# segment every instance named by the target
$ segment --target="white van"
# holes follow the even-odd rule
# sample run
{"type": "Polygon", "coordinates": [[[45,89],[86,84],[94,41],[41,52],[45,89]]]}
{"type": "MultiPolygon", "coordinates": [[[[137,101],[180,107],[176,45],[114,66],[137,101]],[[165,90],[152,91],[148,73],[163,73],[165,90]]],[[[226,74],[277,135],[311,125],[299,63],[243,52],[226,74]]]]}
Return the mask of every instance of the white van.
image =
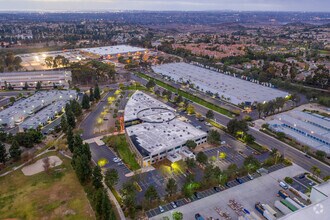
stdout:
{"type": "Polygon", "coordinates": [[[287,184],[281,181],[279,184],[282,188],[286,190],[287,188],[288,190],[288,188],[287,184]]]}

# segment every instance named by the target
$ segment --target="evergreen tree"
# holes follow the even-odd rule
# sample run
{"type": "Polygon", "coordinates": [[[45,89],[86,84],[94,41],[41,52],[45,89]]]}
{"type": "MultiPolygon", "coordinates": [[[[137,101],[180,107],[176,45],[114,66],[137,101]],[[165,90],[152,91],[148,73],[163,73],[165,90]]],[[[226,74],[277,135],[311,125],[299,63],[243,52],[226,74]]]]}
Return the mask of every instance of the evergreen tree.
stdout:
{"type": "Polygon", "coordinates": [[[92,173],[91,166],[90,167],[90,162],[87,157],[86,155],[78,155],[74,160],[74,168],[76,172],[78,178],[81,183],[86,183],[89,179],[92,173]]]}
{"type": "Polygon", "coordinates": [[[207,114],[206,112],[206,117],[209,119],[213,119],[214,118],[214,114],[212,110],[208,110],[207,114]]]}
{"type": "Polygon", "coordinates": [[[144,196],[145,196],[146,199],[150,202],[159,198],[157,191],[153,185],[150,185],[147,189],[144,196]]]}
{"type": "Polygon", "coordinates": [[[98,85],[98,84],[95,85],[94,93],[94,97],[97,101],[98,100],[101,98],[100,89],[98,85]]]}
{"type": "Polygon", "coordinates": [[[102,214],[101,216],[103,220],[115,220],[116,218],[112,210],[112,207],[108,196],[106,191],[104,190],[103,189],[102,198],[102,205],[101,210],[102,214]]]}
{"type": "Polygon", "coordinates": [[[76,124],[75,119],[75,117],[72,111],[70,109],[67,113],[66,111],[66,115],[67,125],[73,127],[71,128],[75,128],[76,124]]]}
{"type": "Polygon", "coordinates": [[[94,91],[92,87],[91,87],[89,91],[90,91],[89,98],[90,102],[93,102],[95,97],[94,96],[94,91]]]}
{"type": "Polygon", "coordinates": [[[28,90],[29,86],[27,82],[25,82],[25,84],[23,88],[23,90],[28,90]]]}
{"type": "Polygon", "coordinates": [[[82,108],[85,109],[89,109],[90,107],[90,99],[88,95],[86,94],[83,95],[82,104],[82,108]]]}
{"type": "Polygon", "coordinates": [[[101,168],[99,166],[95,166],[93,170],[92,183],[95,188],[98,189],[103,187],[102,183],[103,177],[101,172],[101,168]]]}
{"type": "Polygon", "coordinates": [[[41,90],[42,86],[40,81],[38,81],[36,85],[36,90],[41,90]]]}
{"type": "Polygon", "coordinates": [[[12,144],[9,150],[9,151],[11,158],[14,158],[12,159],[16,160],[20,159],[21,154],[21,150],[17,141],[14,139],[12,142],[12,144]]]}
{"type": "Polygon", "coordinates": [[[167,183],[166,186],[166,191],[169,195],[170,196],[171,196],[177,192],[177,185],[175,179],[171,178],[170,178],[167,183]]]}
{"type": "Polygon", "coordinates": [[[64,133],[67,133],[68,124],[66,118],[66,117],[64,114],[61,118],[61,123],[60,121],[61,128],[64,133]]]}
{"type": "Polygon", "coordinates": [[[6,149],[4,144],[0,142],[0,163],[1,163],[5,164],[6,162],[7,154],[6,149]]]}
{"type": "Polygon", "coordinates": [[[67,142],[69,150],[72,152],[74,151],[74,139],[73,132],[71,126],[68,126],[67,129],[67,142]]]}
{"type": "Polygon", "coordinates": [[[75,116],[75,117],[79,117],[82,113],[82,108],[80,104],[75,100],[73,100],[70,102],[71,108],[72,110],[75,116]]]}
{"type": "Polygon", "coordinates": [[[108,187],[112,187],[116,185],[118,181],[119,177],[118,172],[116,169],[110,169],[106,171],[105,178],[105,183],[106,183],[108,187]]]}

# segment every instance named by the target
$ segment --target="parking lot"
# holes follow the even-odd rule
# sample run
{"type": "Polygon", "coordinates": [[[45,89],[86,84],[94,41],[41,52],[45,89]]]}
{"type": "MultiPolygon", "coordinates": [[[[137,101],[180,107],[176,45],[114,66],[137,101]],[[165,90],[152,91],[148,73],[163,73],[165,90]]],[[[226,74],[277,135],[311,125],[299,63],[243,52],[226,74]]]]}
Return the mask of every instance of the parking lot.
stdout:
{"type": "Polygon", "coordinates": [[[95,143],[90,143],[92,144],[89,144],[92,156],[93,161],[97,162],[101,159],[105,159],[109,162],[103,166],[105,167],[103,168],[110,169],[116,169],[118,172],[119,176],[119,180],[117,185],[116,188],[121,186],[126,180],[127,182],[127,178],[125,175],[131,172],[127,167],[125,164],[119,165],[115,162],[114,163],[113,158],[117,157],[113,151],[108,147],[106,145],[102,145],[100,146],[95,143]]]}
{"type": "MultiPolygon", "coordinates": [[[[198,192],[198,197],[199,195],[200,199],[196,198],[196,196],[192,196],[191,198],[187,198],[175,201],[178,207],[189,204],[189,205],[194,203],[191,202],[198,202],[202,199],[207,197],[211,197],[215,194],[234,189],[240,185],[245,185],[245,183],[264,177],[256,173],[254,173],[253,175],[252,173],[253,180],[251,180],[248,176],[240,177],[241,181],[242,179],[242,184],[241,184],[236,180],[232,180],[227,183],[225,187],[221,186],[220,189],[222,191],[218,192],[216,191],[212,188],[202,191],[198,192]]],[[[160,218],[151,218],[160,214],[162,214],[161,213],[158,207],[145,212],[149,218],[156,219],[162,219],[160,218]]],[[[274,172],[282,168],[287,169],[283,164],[278,164],[271,167],[270,166],[269,173],[274,172]]],[[[169,211],[175,209],[169,204],[165,204],[167,205],[162,206],[166,212],[167,209],[169,211]]],[[[274,191],[275,195],[280,188],[277,182],[278,179],[272,179],[275,180],[276,186],[277,191],[273,189],[270,192],[274,191]]],[[[298,168],[294,168],[297,169],[301,169],[299,166],[298,168]]],[[[275,200],[271,202],[274,203],[275,200]]],[[[223,211],[227,209],[222,209],[223,211]]],[[[274,185],[274,183],[271,184],[274,185]]],[[[229,207],[224,207],[227,208],[229,207]]]]}
{"type": "MultiPolygon", "coordinates": [[[[201,198],[193,202],[186,202],[186,204],[177,208],[176,211],[182,212],[186,220],[187,219],[194,219],[194,214],[199,213],[206,218],[211,217],[216,218],[220,217],[216,210],[217,209],[228,212],[233,219],[237,219],[237,215],[227,204],[230,200],[234,199],[241,204],[246,210],[257,212],[254,207],[255,203],[259,202],[270,205],[272,208],[275,201],[279,199],[277,196],[278,190],[283,189],[278,185],[278,180],[286,177],[287,176],[297,175],[304,172],[302,168],[296,165],[291,165],[293,166],[283,168],[279,171],[275,171],[259,177],[242,184],[239,184],[235,186],[217,193],[215,192],[206,199],[201,198]]],[[[166,212],[156,216],[152,214],[157,213],[157,208],[146,213],[150,219],[159,220],[165,216],[169,216],[171,214],[166,212]]],[[[207,195],[207,192],[200,194],[203,195],[207,195]]]]}
{"type": "Polygon", "coordinates": [[[290,185],[294,188],[299,191],[303,193],[306,193],[308,190],[309,188],[317,184],[308,178],[303,174],[299,174],[299,175],[293,177],[293,183],[290,185]]]}
{"type": "Polygon", "coordinates": [[[204,152],[209,158],[214,156],[217,157],[222,152],[226,154],[226,158],[222,159],[218,158],[217,159],[214,163],[218,166],[223,169],[227,168],[229,165],[234,163],[237,164],[238,167],[241,167],[243,164],[245,158],[234,150],[227,146],[221,146],[219,147],[204,151],[204,152]]]}

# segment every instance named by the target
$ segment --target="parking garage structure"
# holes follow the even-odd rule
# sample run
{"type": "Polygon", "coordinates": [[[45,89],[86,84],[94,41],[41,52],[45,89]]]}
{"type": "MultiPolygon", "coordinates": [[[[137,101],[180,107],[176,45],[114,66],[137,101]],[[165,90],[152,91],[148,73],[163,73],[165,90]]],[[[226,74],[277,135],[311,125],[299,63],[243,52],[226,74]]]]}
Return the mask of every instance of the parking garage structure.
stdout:
{"type": "Polygon", "coordinates": [[[54,117],[66,103],[73,99],[77,98],[77,92],[74,90],[53,90],[49,91],[40,91],[29,97],[25,99],[18,100],[14,105],[1,111],[0,114],[0,125],[11,128],[15,127],[15,125],[22,125],[22,128],[35,128],[46,123],[54,117]],[[28,117],[30,119],[27,122],[23,123],[28,117]],[[32,121],[38,122],[38,125],[32,123],[32,121]]]}
{"type": "Polygon", "coordinates": [[[320,150],[325,151],[329,156],[330,152],[330,118],[313,113],[309,113],[295,110],[289,112],[280,114],[275,116],[274,119],[268,122],[269,128],[277,132],[282,132],[294,139],[302,144],[309,146],[316,150],[320,150]]]}
{"type": "Polygon", "coordinates": [[[193,140],[198,145],[206,142],[207,133],[198,129],[191,125],[178,119],[175,110],[161,102],[144,93],[137,91],[131,97],[128,101],[125,110],[124,119],[125,123],[126,137],[129,143],[130,148],[136,155],[138,163],[143,167],[153,164],[166,158],[172,162],[175,162],[187,157],[194,157],[194,154],[190,152],[185,143],[189,140],[193,140]]]}

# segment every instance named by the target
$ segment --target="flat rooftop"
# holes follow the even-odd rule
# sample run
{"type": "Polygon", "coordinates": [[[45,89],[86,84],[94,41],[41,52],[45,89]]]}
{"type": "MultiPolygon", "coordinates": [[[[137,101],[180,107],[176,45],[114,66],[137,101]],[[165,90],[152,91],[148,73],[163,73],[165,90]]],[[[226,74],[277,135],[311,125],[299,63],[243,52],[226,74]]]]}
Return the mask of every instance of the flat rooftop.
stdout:
{"type": "Polygon", "coordinates": [[[230,102],[234,104],[240,104],[244,102],[266,102],[274,99],[278,97],[285,97],[290,94],[286,92],[282,91],[255,83],[232,76],[186,63],[172,63],[168,64],[165,64],[152,67],[153,71],[162,75],[170,78],[178,82],[189,82],[194,84],[196,89],[204,92],[208,91],[214,94],[218,93],[220,97],[224,97],[230,102]]]}
{"type": "Polygon", "coordinates": [[[64,82],[68,80],[71,80],[71,71],[36,71],[32,72],[16,72],[4,73],[0,73],[0,83],[4,83],[5,81],[8,83],[21,83],[24,85],[25,82],[36,82],[40,81],[45,82],[49,81],[53,82],[56,81],[61,82],[59,81],[64,82]]]}
{"type": "Polygon", "coordinates": [[[305,144],[315,149],[324,151],[328,154],[330,154],[330,118],[315,114],[295,110],[276,115],[273,120],[269,121],[270,128],[278,132],[283,132],[288,135],[300,142],[300,143],[305,144]]]}
{"type": "Polygon", "coordinates": [[[126,45],[119,45],[115,46],[107,46],[103,47],[87,48],[81,49],[79,50],[83,52],[92,53],[100,56],[113,55],[119,54],[134,53],[139,52],[143,52],[147,49],[126,45]]]}
{"type": "Polygon", "coordinates": [[[41,124],[45,123],[49,120],[53,118],[56,114],[64,110],[64,108],[68,100],[60,100],[46,107],[40,111],[36,114],[26,120],[20,124],[21,127],[29,129],[30,128],[36,128],[41,124]]]}
{"type": "Polygon", "coordinates": [[[0,120],[4,121],[7,120],[22,121],[27,115],[32,114],[36,111],[49,105],[57,101],[64,100],[66,101],[71,99],[76,98],[77,92],[74,90],[51,90],[49,91],[41,91],[37,92],[33,95],[23,100],[17,102],[12,106],[8,108],[7,108],[0,112],[0,120]]]}
{"type": "Polygon", "coordinates": [[[131,97],[127,103],[125,110],[124,118],[125,122],[136,120],[141,120],[143,123],[127,127],[126,132],[142,155],[146,156],[150,154],[156,154],[181,145],[186,143],[187,140],[196,140],[206,136],[206,133],[176,118],[175,110],[143,92],[137,91],[131,97]]]}
{"type": "Polygon", "coordinates": [[[172,108],[163,103],[140,91],[136,91],[131,97],[128,101],[125,108],[124,120],[125,122],[139,119],[139,116],[144,118],[151,117],[155,117],[155,112],[160,113],[171,112],[175,112],[175,109],[172,108]],[[153,111],[149,109],[153,109],[155,111],[153,111]]]}
{"type": "Polygon", "coordinates": [[[142,148],[151,154],[156,154],[181,145],[185,144],[189,140],[195,140],[206,136],[206,133],[198,129],[187,123],[183,122],[178,119],[174,119],[168,122],[162,123],[144,123],[132,126],[126,128],[126,131],[138,149],[142,148]]]}

